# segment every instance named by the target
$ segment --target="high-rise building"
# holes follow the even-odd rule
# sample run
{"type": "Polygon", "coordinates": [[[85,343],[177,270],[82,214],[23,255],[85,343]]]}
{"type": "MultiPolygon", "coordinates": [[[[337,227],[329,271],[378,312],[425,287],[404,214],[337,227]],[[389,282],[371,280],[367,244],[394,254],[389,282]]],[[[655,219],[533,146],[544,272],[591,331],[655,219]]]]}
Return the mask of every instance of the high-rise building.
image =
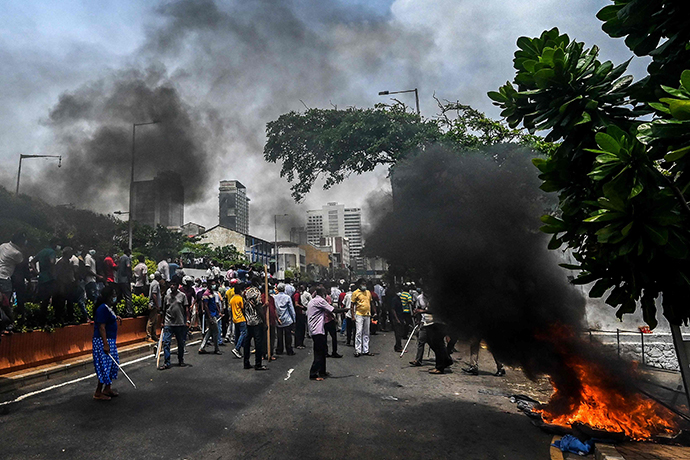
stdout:
{"type": "Polygon", "coordinates": [[[348,239],[349,243],[349,253],[352,264],[355,268],[359,268],[361,264],[360,253],[363,245],[362,236],[361,208],[347,208],[343,205],[335,202],[330,202],[319,210],[311,210],[307,211],[307,239],[309,243],[318,246],[322,237],[343,237],[348,239]]]}
{"type": "Polygon", "coordinates": [[[245,234],[249,234],[249,204],[250,200],[246,195],[246,187],[236,180],[224,180],[220,181],[219,194],[219,225],[226,228],[245,234]]]}
{"type": "Polygon", "coordinates": [[[180,228],[184,222],[184,189],[181,183],[181,178],[179,174],[169,171],[165,171],[158,174],[153,180],[143,181],[137,181],[133,182],[132,209],[132,220],[152,227],[159,226],[180,228]]]}

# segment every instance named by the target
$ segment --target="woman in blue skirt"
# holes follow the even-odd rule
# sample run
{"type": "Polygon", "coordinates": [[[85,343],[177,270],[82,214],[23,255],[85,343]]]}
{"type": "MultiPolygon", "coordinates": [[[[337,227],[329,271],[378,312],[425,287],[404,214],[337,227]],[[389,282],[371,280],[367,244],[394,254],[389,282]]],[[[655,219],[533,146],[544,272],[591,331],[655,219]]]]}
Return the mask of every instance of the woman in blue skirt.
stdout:
{"type": "Polygon", "coordinates": [[[119,396],[117,392],[111,388],[112,381],[117,378],[118,368],[112,358],[119,363],[119,358],[116,344],[118,323],[123,320],[111,309],[117,303],[117,294],[113,285],[109,285],[104,288],[96,302],[96,308],[93,315],[94,321],[93,348],[93,360],[95,369],[99,382],[93,397],[96,400],[108,401],[113,397],[119,396]]]}

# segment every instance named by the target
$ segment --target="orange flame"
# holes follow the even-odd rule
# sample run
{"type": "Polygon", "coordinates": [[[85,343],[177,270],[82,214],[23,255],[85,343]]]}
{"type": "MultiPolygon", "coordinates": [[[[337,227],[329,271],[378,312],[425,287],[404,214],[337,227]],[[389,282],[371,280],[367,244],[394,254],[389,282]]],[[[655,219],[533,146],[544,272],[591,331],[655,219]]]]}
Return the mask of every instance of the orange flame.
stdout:
{"type": "Polygon", "coordinates": [[[551,424],[569,427],[578,422],[599,430],[624,434],[633,440],[649,440],[654,435],[678,433],[678,429],[674,415],[670,410],[632,390],[623,394],[612,389],[609,383],[613,377],[600,365],[588,362],[577,356],[570,355],[566,359],[568,364],[578,377],[581,385],[580,399],[569,404],[567,414],[555,414],[552,404],[562,396],[554,382],[554,393],[545,408],[534,410],[541,414],[544,421],[551,424]]]}

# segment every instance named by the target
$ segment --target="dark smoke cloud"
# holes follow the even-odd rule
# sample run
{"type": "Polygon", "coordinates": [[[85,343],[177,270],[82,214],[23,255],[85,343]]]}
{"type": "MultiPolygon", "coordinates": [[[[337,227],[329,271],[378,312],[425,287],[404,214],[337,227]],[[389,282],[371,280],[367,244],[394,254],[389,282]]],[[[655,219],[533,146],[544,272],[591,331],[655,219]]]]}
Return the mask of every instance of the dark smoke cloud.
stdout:
{"type": "MultiPolygon", "coordinates": [[[[304,109],[303,103],[311,107],[370,105],[374,84],[410,85],[417,81],[427,51],[435,45],[428,33],[401,28],[380,12],[339,2],[293,1],[218,2],[211,0],[185,0],[160,3],[152,11],[143,43],[129,59],[126,68],[110,72],[62,94],[48,115],[47,126],[52,130],[65,160],[61,169],[50,168],[34,183],[28,175],[25,192],[106,212],[126,207],[131,143],[131,123],[160,118],[168,121],[157,126],[137,128],[137,179],[149,179],[162,169],[172,169],[183,175],[187,203],[186,220],[194,219],[209,227],[217,223],[217,180],[238,179],[246,186],[251,199],[250,232],[264,237],[273,236],[273,214],[291,214],[282,224],[286,233],[291,225],[304,225],[306,208],[319,207],[330,199],[314,199],[304,207],[290,201],[288,184],[278,178],[279,165],[266,164],[262,158],[266,123],[287,111],[304,109]],[[47,181],[55,186],[43,187],[47,181]]],[[[359,195],[348,206],[359,206],[359,195]]]]}
{"type": "Polygon", "coordinates": [[[157,125],[136,127],[135,180],[151,179],[163,171],[174,171],[181,175],[187,203],[193,203],[201,199],[209,183],[207,171],[212,165],[209,149],[214,139],[222,135],[223,129],[214,110],[203,111],[190,106],[183,101],[175,84],[167,76],[164,70],[155,67],[144,71],[133,70],[116,72],[107,77],[62,94],[45,123],[54,130],[61,151],[65,158],[61,170],[53,169],[46,170],[44,180],[54,185],[46,189],[37,183],[32,184],[33,191],[40,195],[48,191],[60,197],[62,201],[111,212],[115,209],[103,209],[103,203],[111,204],[113,198],[121,203],[126,202],[130,175],[132,147],[132,124],[159,120],[157,125]]]}
{"type": "Polygon", "coordinates": [[[396,167],[393,179],[394,210],[384,217],[367,241],[367,250],[383,256],[390,262],[415,267],[431,294],[435,311],[461,338],[479,337],[485,340],[494,354],[503,362],[521,366],[530,377],[561,372],[560,358],[547,343],[554,325],[563,324],[578,333],[583,327],[585,301],[581,293],[568,283],[565,272],[557,265],[561,261],[558,254],[547,249],[548,237],[539,231],[539,217],[551,204],[539,188],[539,181],[529,153],[513,146],[503,146],[489,152],[460,154],[447,152],[437,147],[423,152],[407,163],[396,167]]]}

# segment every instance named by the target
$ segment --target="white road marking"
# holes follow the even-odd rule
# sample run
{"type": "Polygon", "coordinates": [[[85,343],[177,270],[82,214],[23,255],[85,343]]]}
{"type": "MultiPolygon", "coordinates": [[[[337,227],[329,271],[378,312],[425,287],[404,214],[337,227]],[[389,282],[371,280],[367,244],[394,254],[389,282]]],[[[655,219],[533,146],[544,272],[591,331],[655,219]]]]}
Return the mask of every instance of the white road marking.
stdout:
{"type": "MultiPolygon", "coordinates": [[[[86,376],[58,384],[22,395],[13,400],[2,402],[0,402],[0,406],[8,405],[12,403],[18,402],[30,397],[62,387],[95,377],[95,372],[86,376]]],[[[152,356],[149,355],[121,364],[122,367],[137,363],[148,359],[155,358],[155,355],[152,356]]],[[[186,343],[186,345],[195,345],[201,342],[198,340],[198,341],[186,343]]],[[[177,347],[171,349],[171,351],[177,350],[177,347]]]]}
{"type": "Polygon", "coordinates": [[[283,380],[287,381],[290,377],[294,370],[295,369],[289,369],[287,373],[287,377],[283,380]]]}

